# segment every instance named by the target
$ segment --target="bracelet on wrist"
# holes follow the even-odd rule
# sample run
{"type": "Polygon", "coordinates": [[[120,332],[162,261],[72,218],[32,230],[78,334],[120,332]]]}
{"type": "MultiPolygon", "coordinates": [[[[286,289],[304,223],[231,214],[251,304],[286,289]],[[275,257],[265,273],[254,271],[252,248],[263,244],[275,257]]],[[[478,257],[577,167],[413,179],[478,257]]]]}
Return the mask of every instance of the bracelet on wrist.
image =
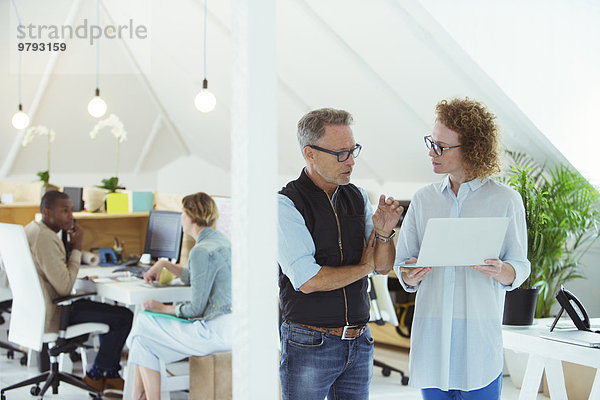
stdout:
{"type": "Polygon", "coordinates": [[[388,236],[387,237],[379,235],[376,231],[375,235],[376,239],[380,240],[380,241],[385,243],[390,241],[394,237],[396,233],[395,230],[392,230],[392,233],[388,236]]]}

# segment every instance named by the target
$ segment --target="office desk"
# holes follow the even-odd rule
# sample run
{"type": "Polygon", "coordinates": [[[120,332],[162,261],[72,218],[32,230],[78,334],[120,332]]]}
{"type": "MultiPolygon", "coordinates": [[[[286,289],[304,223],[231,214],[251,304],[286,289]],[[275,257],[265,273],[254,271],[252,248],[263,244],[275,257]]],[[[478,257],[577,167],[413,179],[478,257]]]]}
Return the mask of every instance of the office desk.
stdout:
{"type": "MultiPolygon", "coordinates": [[[[159,288],[144,286],[142,280],[134,281],[107,283],[95,283],[90,280],[84,280],[78,279],[76,286],[77,290],[87,290],[96,291],[97,295],[105,299],[116,301],[123,304],[135,306],[134,315],[134,324],[136,315],[142,310],[142,303],[147,300],[153,299],[162,302],[176,302],[189,301],[191,298],[191,286],[185,286],[157,287],[159,288]]],[[[96,275],[100,277],[108,275],[117,267],[80,267],[78,274],[78,278],[90,275],[96,275]]],[[[125,385],[123,393],[123,399],[131,399],[133,376],[133,369],[126,366],[124,373],[125,385]]]]}
{"type": "MultiPolygon", "coordinates": [[[[540,334],[549,332],[548,325],[552,322],[552,318],[536,320],[532,326],[522,327],[502,326],[504,348],[517,352],[530,354],[519,397],[520,400],[536,398],[544,369],[546,372],[551,399],[567,399],[561,360],[592,367],[598,369],[596,373],[589,399],[600,399],[600,349],[589,348],[571,344],[541,338],[540,334]]],[[[600,324],[600,318],[592,319],[592,324],[600,324]]]]}
{"type": "MultiPolygon", "coordinates": [[[[126,305],[134,305],[136,313],[140,311],[142,303],[147,300],[153,299],[162,302],[176,302],[189,301],[191,298],[191,286],[185,286],[155,287],[149,287],[144,285],[142,280],[122,282],[102,283],[95,283],[91,281],[79,281],[75,287],[79,290],[91,290],[96,291],[97,295],[109,300],[113,300],[126,305]]],[[[106,276],[112,272],[116,267],[81,267],[78,273],[78,278],[90,275],[106,276]]]]}

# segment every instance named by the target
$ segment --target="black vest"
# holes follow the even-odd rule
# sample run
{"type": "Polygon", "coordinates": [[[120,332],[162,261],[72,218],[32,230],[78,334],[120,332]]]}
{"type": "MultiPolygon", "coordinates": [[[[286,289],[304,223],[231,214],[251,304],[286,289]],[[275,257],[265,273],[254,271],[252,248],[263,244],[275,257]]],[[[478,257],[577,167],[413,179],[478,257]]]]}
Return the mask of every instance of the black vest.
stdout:
{"type": "MultiPolygon", "coordinates": [[[[279,192],[292,200],[296,208],[303,217],[314,242],[316,250],[315,257],[316,263],[322,266],[337,267],[347,265],[355,265],[360,262],[365,234],[365,224],[364,199],[357,187],[351,184],[339,186],[333,205],[324,191],[315,185],[303,169],[299,178],[289,183],[279,192]]],[[[341,289],[307,294],[295,290],[287,276],[279,269],[280,304],[284,320],[324,327],[341,327],[348,323],[351,325],[367,323],[369,319],[369,303],[367,291],[367,281],[365,277],[341,289]]]]}

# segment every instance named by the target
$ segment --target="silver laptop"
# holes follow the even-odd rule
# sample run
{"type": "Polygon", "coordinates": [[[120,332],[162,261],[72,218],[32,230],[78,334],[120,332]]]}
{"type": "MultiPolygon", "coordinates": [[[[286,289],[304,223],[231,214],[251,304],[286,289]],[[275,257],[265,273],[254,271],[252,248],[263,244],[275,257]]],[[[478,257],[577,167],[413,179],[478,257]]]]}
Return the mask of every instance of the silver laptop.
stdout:
{"type": "Polygon", "coordinates": [[[556,331],[557,330],[540,335],[540,337],[551,340],[573,344],[586,347],[596,348],[600,348],[600,333],[598,333],[580,330],[566,330],[556,331]]]}
{"type": "Polygon", "coordinates": [[[506,233],[509,221],[508,217],[484,217],[482,218],[430,218],[427,223],[416,266],[423,267],[459,266],[483,265],[485,259],[498,259],[506,233]]]}

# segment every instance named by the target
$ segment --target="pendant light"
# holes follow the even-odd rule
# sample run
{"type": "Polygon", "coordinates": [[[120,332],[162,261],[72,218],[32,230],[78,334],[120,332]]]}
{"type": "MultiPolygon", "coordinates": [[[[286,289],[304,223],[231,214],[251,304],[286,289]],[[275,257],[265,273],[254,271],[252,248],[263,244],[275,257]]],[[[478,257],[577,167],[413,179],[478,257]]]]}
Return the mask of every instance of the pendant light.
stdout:
{"type": "MultiPolygon", "coordinates": [[[[30,124],[30,119],[28,115],[23,111],[22,102],[22,87],[21,83],[22,79],[22,52],[19,52],[19,62],[18,85],[18,111],[13,115],[12,120],[12,124],[14,128],[21,130],[26,128],[30,124]]],[[[18,26],[22,26],[19,14],[14,0],[11,0],[15,13],[17,18],[18,26]]]]}
{"type": "Polygon", "coordinates": [[[206,113],[212,111],[215,107],[216,103],[216,99],[213,93],[208,90],[208,82],[206,78],[207,65],[206,48],[207,34],[206,36],[207,28],[207,0],[205,0],[204,3],[204,75],[203,86],[201,90],[197,95],[194,102],[197,109],[202,112],[206,113]]]}
{"type": "MultiPolygon", "coordinates": [[[[99,82],[99,43],[100,39],[98,37],[96,47],[96,84],[95,95],[89,102],[87,107],[89,114],[96,118],[100,118],[106,113],[107,109],[107,105],[105,101],[100,97],[99,82]]],[[[99,0],[97,0],[97,26],[100,26],[100,17],[99,0]]]]}
{"type": "Polygon", "coordinates": [[[30,122],[30,118],[29,117],[26,113],[22,111],[22,104],[19,103],[18,110],[13,116],[12,119],[12,123],[13,127],[20,130],[24,129],[28,126],[30,122]]]}
{"type": "Polygon", "coordinates": [[[89,114],[96,118],[100,118],[106,113],[107,109],[107,105],[105,101],[100,97],[100,93],[99,88],[96,88],[95,95],[89,102],[87,107],[89,114]]]}

